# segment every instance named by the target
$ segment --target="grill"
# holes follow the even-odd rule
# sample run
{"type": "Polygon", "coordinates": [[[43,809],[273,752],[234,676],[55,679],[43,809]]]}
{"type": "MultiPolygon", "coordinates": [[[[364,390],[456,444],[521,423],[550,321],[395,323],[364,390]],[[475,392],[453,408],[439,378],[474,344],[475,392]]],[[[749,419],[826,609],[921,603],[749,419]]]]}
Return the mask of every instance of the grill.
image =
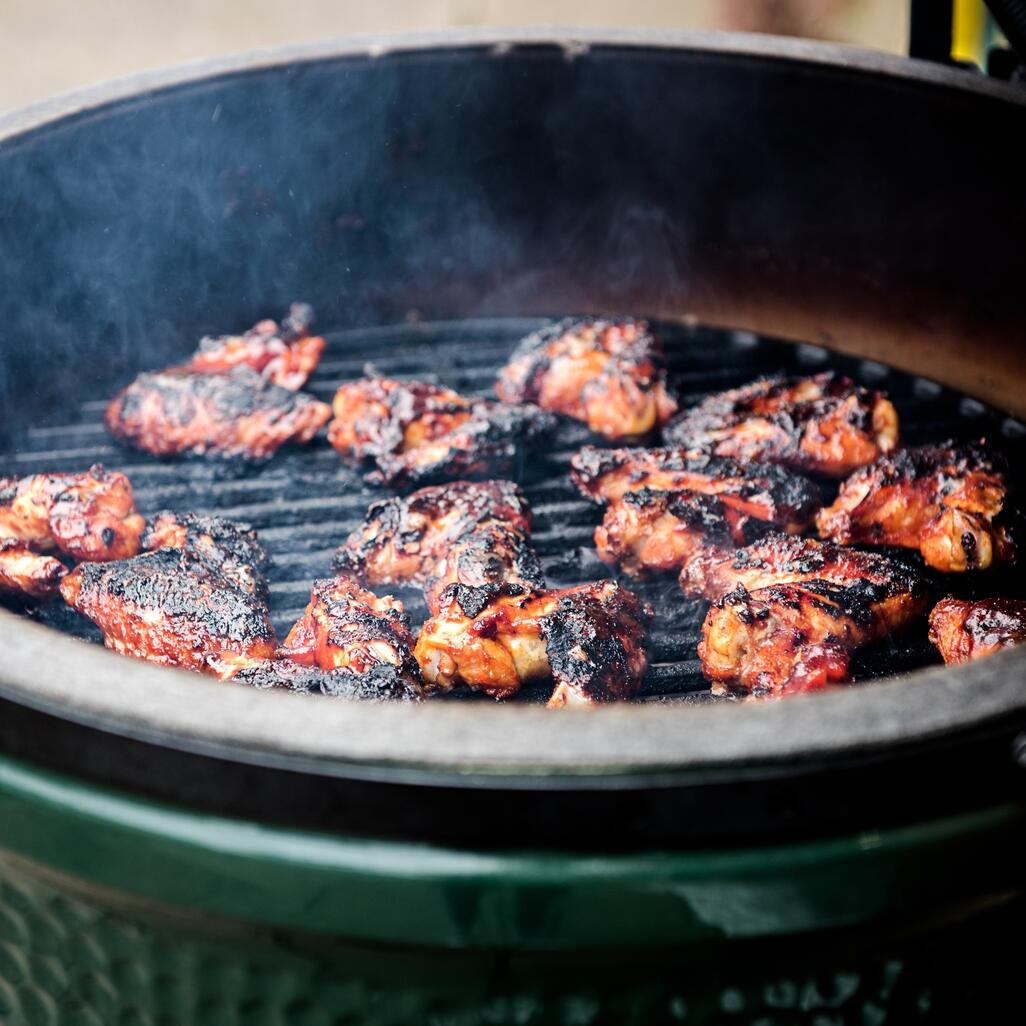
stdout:
{"type": "MultiPolygon", "coordinates": [[[[383,491],[366,486],[358,473],[344,466],[322,435],[311,446],[286,450],[257,466],[194,459],[162,461],[120,447],[110,439],[102,420],[108,397],[86,398],[69,421],[30,428],[16,451],[3,457],[7,473],[78,469],[98,460],[127,474],[133,483],[139,508],[147,515],[165,507],[222,515],[252,524],[272,555],[271,586],[273,620],[281,637],[302,612],[314,578],[328,575],[333,549],[360,523],[368,504],[383,491]]],[[[769,373],[806,374],[832,368],[891,395],[900,413],[904,439],[909,445],[950,437],[970,439],[984,436],[1015,452],[1026,430],[1021,423],[927,379],[898,372],[876,362],[845,358],[817,346],[791,344],[742,332],[666,323],[657,326],[667,351],[671,376],[685,406],[711,392],[732,387],[769,373]]],[[[329,402],[340,383],[359,376],[367,366],[386,376],[437,380],[469,395],[490,396],[496,372],[520,337],[544,323],[541,319],[506,318],[442,322],[326,333],[326,355],[307,389],[329,402]]],[[[593,550],[592,531],[601,514],[570,486],[569,458],[584,444],[596,442],[583,425],[563,419],[552,442],[526,458],[518,473],[534,512],[533,538],[551,586],[566,586],[610,575],[593,550]]],[[[683,599],[671,575],[644,582],[628,582],[657,610],[650,645],[650,667],[639,700],[712,701],[695,655],[705,603],[683,599]]],[[[861,652],[854,666],[856,680],[905,671],[940,660],[920,628],[890,639],[861,652]]],[[[51,626],[100,642],[99,630],[58,602],[32,614],[51,626]]],[[[989,574],[981,586],[970,574],[954,581],[950,575],[937,588],[970,596],[975,587],[993,595],[995,579],[989,574]]],[[[394,589],[405,602],[415,626],[428,615],[418,590],[394,589]]],[[[543,689],[525,688],[518,701],[545,698],[543,689]]]]}

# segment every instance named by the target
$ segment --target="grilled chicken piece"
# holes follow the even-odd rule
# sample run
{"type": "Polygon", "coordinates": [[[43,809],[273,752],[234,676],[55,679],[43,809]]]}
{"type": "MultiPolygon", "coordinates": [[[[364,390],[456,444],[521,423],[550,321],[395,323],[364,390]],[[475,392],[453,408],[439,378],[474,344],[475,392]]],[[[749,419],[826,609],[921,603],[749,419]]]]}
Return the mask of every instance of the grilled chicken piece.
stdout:
{"type": "Polygon", "coordinates": [[[450,582],[479,586],[509,582],[532,588],[545,587],[539,560],[530,543],[531,512],[518,486],[508,481],[482,482],[458,482],[421,489],[407,497],[381,500],[369,508],[364,525],[353,533],[334,555],[333,569],[356,576],[370,586],[382,584],[413,584],[426,588],[429,608],[436,613],[441,593],[450,582]]]}
{"type": "Polygon", "coordinates": [[[542,408],[583,421],[593,431],[613,441],[647,435],[664,424],[676,413],[677,404],[667,391],[663,349],[645,321],[629,319],[620,320],[568,319],[526,336],[496,380],[496,394],[507,403],[533,402],[542,408]]]}
{"type": "Polygon", "coordinates": [[[274,385],[248,366],[240,365],[223,374],[197,374],[178,368],[141,375],[112,401],[106,413],[106,424],[114,436],[154,455],[167,456],[185,453],[266,458],[287,442],[307,443],[330,418],[330,407],[308,395],[274,385]]]}
{"type": "Polygon", "coordinates": [[[938,648],[946,664],[963,663],[988,656],[1000,650],[1021,644],[1026,638],[1026,600],[1002,598],[965,601],[949,597],[940,601],[931,612],[929,618],[929,640],[938,648]]]}
{"type": "Polygon", "coordinates": [[[421,696],[421,687],[417,681],[404,674],[388,663],[376,664],[363,673],[347,668],[324,670],[285,658],[274,658],[242,666],[230,678],[233,682],[259,688],[285,689],[301,694],[315,694],[338,698],[373,700],[418,701],[421,696]]]}
{"type": "Polygon", "coordinates": [[[1004,474],[982,444],[958,445],[950,441],[937,445],[906,449],[858,471],[845,481],[835,502],[816,517],[820,535],[838,542],[901,546],[920,550],[928,565],[952,573],[1013,561],[1015,548],[1006,529],[994,523],[1004,504],[1006,489],[1004,474]]]}
{"type": "Polygon", "coordinates": [[[52,598],[58,593],[60,583],[67,571],[66,567],[54,557],[34,552],[23,543],[14,538],[0,539],[0,596],[9,595],[24,599],[41,600],[52,598]]]}
{"type": "Polygon", "coordinates": [[[611,565],[618,565],[628,575],[637,576],[680,569],[699,553],[712,549],[724,554],[753,540],[772,526],[741,512],[718,496],[705,495],[694,492],[669,492],[643,489],[636,492],[628,492],[607,507],[602,524],[595,531],[595,544],[600,560],[611,565]]]}
{"type": "Polygon", "coordinates": [[[58,551],[76,560],[100,561],[121,559],[138,553],[145,519],[136,511],[131,485],[123,474],[107,471],[97,463],[84,473],[39,474],[21,478],[0,478],[0,539],[14,539],[39,552],[58,551]]]}
{"type": "Polygon", "coordinates": [[[522,448],[553,428],[553,418],[533,405],[516,406],[480,400],[469,400],[446,388],[425,382],[401,382],[377,376],[342,385],[333,400],[334,417],[329,430],[329,439],[345,461],[358,465],[373,463],[376,469],[365,476],[368,481],[402,488],[431,482],[508,473],[519,459],[522,448]]]}
{"type": "Polygon", "coordinates": [[[308,304],[297,303],[292,305],[281,325],[270,319],[261,321],[242,335],[202,338],[196,352],[183,369],[196,374],[222,373],[240,365],[248,366],[272,383],[293,391],[300,389],[318,365],[325,346],[324,338],[310,335],[309,330],[313,322],[313,310],[308,304]]]}
{"type": "Polygon", "coordinates": [[[82,563],[65,577],[60,590],[68,604],[97,624],[103,633],[106,646],[122,654],[169,666],[177,666],[227,677],[243,666],[274,656],[276,641],[266,604],[214,569],[205,561],[182,549],[163,548],[128,559],[105,563],[82,563]]]}
{"type": "Polygon", "coordinates": [[[898,442],[898,417],[895,408],[883,393],[856,386],[849,378],[828,372],[807,378],[771,378],[711,396],[673,421],[663,433],[667,444],[707,450],[715,455],[782,464],[839,478],[893,450],[898,442]]]}
{"type": "Polygon", "coordinates": [[[646,669],[647,622],[651,614],[631,592],[608,580],[566,589],[534,592],[509,584],[478,588],[453,583],[442,594],[440,613],[422,627],[414,653],[429,691],[448,691],[460,684],[498,698],[510,697],[529,681],[551,678],[556,685],[548,704],[551,708],[627,699],[638,692],[646,669]]]}
{"type": "Polygon", "coordinates": [[[388,596],[381,598],[363,589],[354,580],[340,577],[315,581],[309,603],[302,618],[293,626],[278,653],[279,657],[326,671],[345,670],[358,675],[374,673],[388,676],[394,688],[420,690],[419,668],[412,655],[413,641],[402,603],[388,596]]]}
{"type": "Polygon", "coordinates": [[[921,614],[927,602],[926,586],[916,572],[897,559],[813,540],[774,535],[726,556],[713,551],[698,554],[681,572],[681,585],[686,595],[717,600],[707,615],[698,654],[715,691],[732,687],[758,694],[782,693],[813,688],[847,679],[849,658],[855,648],[900,630],[921,614]]]}
{"type": "Polygon", "coordinates": [[[268,597],[266,572],[271,562],[255,531],[248,526],[221,517],[163,511],[151,517],[141,538],[143,548],[148,551],[164,548],[186,549],[212,569],[233,582],[244,591],[266,601],[268,597]]]}
{"type": "Polygon", "coordinates": [[[587,446],[571,459],[571,479],[582,494],[596,502],[604,503],[620,499],[629,493],[645,490],[656,492],[693,492],[715,496],[741,514],[776,526],[790,533],[801,531],[811,523],[820,502],[820,491],[810,480],[781,467],[714,457],[700,452],[663,448],[600,449],[587,446]]]}

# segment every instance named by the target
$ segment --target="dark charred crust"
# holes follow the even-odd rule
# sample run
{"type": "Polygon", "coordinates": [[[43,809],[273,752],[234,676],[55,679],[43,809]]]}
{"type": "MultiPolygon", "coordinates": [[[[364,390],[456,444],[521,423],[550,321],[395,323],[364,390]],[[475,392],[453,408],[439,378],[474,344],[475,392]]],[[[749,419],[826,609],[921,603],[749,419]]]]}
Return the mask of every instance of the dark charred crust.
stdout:
{"type": "Polygon", "coordinates": [[[166,548],[125,560],[105,563],[82,563],[75,572],[81,579],[80,599],[76,606],[103,629],[106,618],[120,616],[123,606],[138,613],[154,609],[170,620],[187,623],[207,637],[241,643],[274,639],[266,605],[214,571],[208,564],[181,550],[166,548]]]}
{"type": "Polygon", "coordinates": [[[300,694],[313,694],[337,698],[369,700],[418,701],[421,697],[418,689],[401,669],[382,663],[361,674],[345,668],[329,670],[299,664],[287,659],[271,659],[243,668],[230,679],[234,682],[258,688],[284,688],[300,694]]]}
{"type": "Polygon", "coordinates": [[[473,586],[456,583],[447,586],[442,593],[442,602],[446,605],[454,601],[468,618],[473,619],[499,598],[512,597],[526,594],[526,589],[515,584],[505,583],[497,585],[473,586]]]}
{"type": "Polygon", "coordinates": [[[541,620],[541,633],[544,640],[553,678],[557,685],[564,685],[580,696],[592,701],[615,701],[632,697],[640,687],[646,661],[648,611],[631,592],[609,582],[600,582],[593,588],[572,591],[561,598],[556,609],[541,620]]]}

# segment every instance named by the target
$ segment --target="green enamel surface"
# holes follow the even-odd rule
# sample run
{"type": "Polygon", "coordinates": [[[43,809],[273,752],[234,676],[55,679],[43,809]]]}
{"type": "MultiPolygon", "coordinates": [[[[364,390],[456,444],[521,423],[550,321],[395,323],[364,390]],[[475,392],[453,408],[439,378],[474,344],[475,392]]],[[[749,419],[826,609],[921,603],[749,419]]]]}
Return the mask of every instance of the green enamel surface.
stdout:
{"type": "Polygon", "coordinates": [[[0,759],[0,848],[80,879],[157,902],[254,923],[297,928],[366,941],[467,948],[599,948],[623,944],[648,946],[768,936],[869,923],[887,914],[915,919],[961,913],[1019,890],[1024,817],[1017,807],[1005,807],[891,831],[795,845],[716,851],[587,856],[547,853],[478,853],[314,834],[195,814],[95,788],[0,759]]]}

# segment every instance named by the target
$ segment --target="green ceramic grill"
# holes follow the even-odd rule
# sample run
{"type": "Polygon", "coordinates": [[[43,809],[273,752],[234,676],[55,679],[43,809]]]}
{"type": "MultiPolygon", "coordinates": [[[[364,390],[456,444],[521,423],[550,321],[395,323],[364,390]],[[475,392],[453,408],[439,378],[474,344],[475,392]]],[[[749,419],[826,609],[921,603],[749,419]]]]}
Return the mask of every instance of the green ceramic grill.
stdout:
{"type": "MultiPolygon", "coordinates": [[[[67,609],[0,615],[0,1024],[44,1024],[397,1024],[860,1023],[948,1021],[1003,1007],[1017,986],[1014,939],[1023,926],[1023,652],[947,670],[922,638],[888,642],[865,655],[851,687],[779,702],[714,701],[693,655],[702,613],[668,582],[644,585],[657,613],[649,672],[639,701],[587,711],[549,711],[531,701],[444,700],[406,706],[260,693],[116,657],[67,609]]],[[[329,348],[310,389],[326,397],[366,364],[485,395],[516,339],[550,317],[578,311],[640,313],[659,326],[675,378],[689,399],[770,372],[836,368],[893,395],[909,441],[986,435],[1019,454],[1026,404],[1020,347],[1026,93],[967,71],[804,43],[739,36],[533,33],[405,38],[286,50],[198,65],[97,88],[0,120],[0,460],[5,474],[82,468],[97,460],[130,474],[141,509],[205,509],[252,522],[273,553],[272,601],[277,628],[292,622],[339,544],[375,495],[321,442],[247,469],[149,459],[116,447],[101,426],[105,400],[136,372],[180,361],[198,336],[250,323],[301,298],[315,303],[329,348]]],[[[595,514],[566,483],[566,463],[584,431],[566,425],[519,469],[536,516],[535,538],[549,581],[568,584],[600,575],[590,543],[595,514]]],[[[1015,594],[1015,575],[978,584],[1015,594]]]]}

